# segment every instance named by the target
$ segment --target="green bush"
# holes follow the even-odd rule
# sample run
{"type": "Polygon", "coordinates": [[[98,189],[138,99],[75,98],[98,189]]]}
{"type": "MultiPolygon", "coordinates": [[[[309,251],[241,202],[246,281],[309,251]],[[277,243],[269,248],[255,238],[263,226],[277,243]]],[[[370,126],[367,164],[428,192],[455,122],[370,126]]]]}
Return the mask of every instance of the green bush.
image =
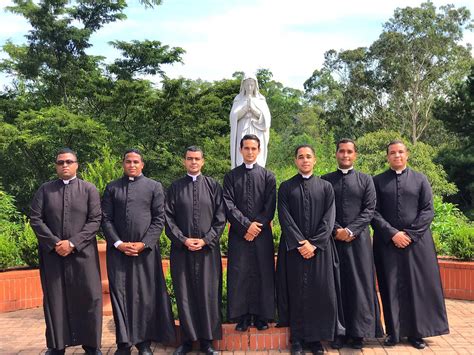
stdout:
{"type": "Polygon", "coordinates": [[[91,163],[86,163],[85,168],[81,175],[84,180],[94,184],[97,188],[101,196],[102,196],[108,183],[119,178],[123,175],[123,170],[120,161],[120,157],[112,155],[110,147],[104,146],[100,152],[100,158],[95,160],[91,163]]]}
{"type": "Polygon", "coordinates": [[[5,233],[0,233],[0,269],[5,269],[9,267],[19,266],[23,264],[19,254],[18,249],[15,242],[9,234],[5,233]]]}
{"type": "Polygon", "coordinates": [[[161,255],[162,258],[169,258],[170,255],[171,243],[170,239],[168,238],[163,230],[160,236],[159,242],[161,255]]]}
{"type": "Polygon", "coordinates": [[[448,243],[450,255],[452,255],[462,260],[470,260],[474,259],[474,226],[466,224],[456,229],[451,237],[449,238],[448,243]]]}
{"type": "Polygon", "coordinates": [[[30,225],[29,221],[24,216],[24,222],[22,230],[19,234],[17,239],[17,243],[19,254],[23,262],[27,265],[31,267],[39,267],[38,245],[38,241],[36,236],[33,230],[30,225]]]}
{"type": "Polygon", "coordinates": [[[220,243],[221,253],[223,256],[227,256],[228,254],[228,238],[230,225],[231,224],[227,223],[222,234],[220,238],[220,243]]]}

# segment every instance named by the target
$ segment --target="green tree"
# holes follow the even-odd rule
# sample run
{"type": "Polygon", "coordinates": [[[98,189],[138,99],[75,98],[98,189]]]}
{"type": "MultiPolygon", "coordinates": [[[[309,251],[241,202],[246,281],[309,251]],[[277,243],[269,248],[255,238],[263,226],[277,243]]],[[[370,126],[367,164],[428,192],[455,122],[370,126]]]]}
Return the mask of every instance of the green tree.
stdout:
{"type": "Polygon", "coordinates": [[[441,6],[438,12],[436,8],[431,2],[427,2],[416,8],[409,7],[396,10],[393,17],[384,25],[384,29],[378,40],[374,42],[370,48],[370,55],[375,68],[375,75],[388,94],[387,99],[395,114],[395,118],[399,120],[399,130],[411,140],[414,144],[421,138],[433,119],[433,106],[437,98],[444,96],[449,93],[452,87],[456,83],[468,73],[471,59],[470,45],[465,46],[461,44],[464,29],[471,29],[470,11],[463,7],[457,9],[452,5],[441,6]]]}
{"type": "Polygon", "coordinates": [[[438,159],[443,165],[447,171],[450,179],[455,182],[460,191],[453,200],[460,204],[460,207],[466,210],[472,209],[474,201],[474,90],[474,63],[471,67],[471,72],[467,79],[458,85],[454,91],[447,97],[439,100],[436,106],[435,113],[436,118],[443,122],[445,126],[449,130],[451,138],[448,144],[444,145],[440,152],[438,159]]]}
{"type": "Polygon", "coordinates": [[[1,172],[1,181],[9,193],[15,196],[21,209],[26,211],[33,194],[40,184],[55,177],[54,162],[55,154],[60,148],[69,147],[77,151],[79,162],[92,161],[99,153],[102,146],[106,144],[109,134],[103,125],[86,116],[71,113],[63,107],[53,107],[34,111],[22,112],[13,124],[0,121],[0,165],[7,168],[1,172]]]}
{"type": "Polygon", "coordinates": [[[380,36],[369,48],[361,48],[339,51],[331,50],[326,52],[323,67],[315,72],[305,83],[306,95],[313,104],[322,108],[324,118],[331,126],[336,127],[336,138],[343,136],[357,137],[367,132],[383,129],[399,131],[413,143],[438,135],[439,123],[433,119],[433,107],[436,100],[446,96],[455,84],[468,73],[471,59],[470,45],[462,46],[463,31],[471,29],[470,12],[463,7],[457,9],[450,5],[440,7],[439,12],[431,2],[426,2],[415,8],[409,7],[395,10],[393,17],[386,23],[380,36]]]}

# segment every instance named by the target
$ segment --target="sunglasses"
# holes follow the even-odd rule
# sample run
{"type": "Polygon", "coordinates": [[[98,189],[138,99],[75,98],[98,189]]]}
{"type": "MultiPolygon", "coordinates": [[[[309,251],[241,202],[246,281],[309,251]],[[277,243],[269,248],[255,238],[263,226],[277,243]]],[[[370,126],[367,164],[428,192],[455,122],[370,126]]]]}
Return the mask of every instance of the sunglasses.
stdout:
{"type": "Polygon", "coordinates": [[[75,163],[78,161],[72,160],[58,160],[54,163],[59,166],[65,165],[63,164],[70,165],[75,163]]]}

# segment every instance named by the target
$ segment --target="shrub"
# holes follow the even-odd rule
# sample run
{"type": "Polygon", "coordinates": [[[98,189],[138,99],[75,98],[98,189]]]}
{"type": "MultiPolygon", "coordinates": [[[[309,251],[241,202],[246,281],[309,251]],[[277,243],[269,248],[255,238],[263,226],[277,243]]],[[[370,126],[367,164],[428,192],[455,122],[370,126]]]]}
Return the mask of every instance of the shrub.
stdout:
{"type": "Polygon", "coordinates": [[[161,255],[162,258],[169,258],[170,255],[171,243],[170,239],[168,238],[163,230],[160,236],[159,242],[161,255]]]}
{"type": "Polygon", "coordinates": [[[230,225],[231,224],[227,223],[222,234],[220,238],[220,244],[221,252],[222,256],[227,256],[228,254],[228,238],[230,225]]]}
{"type": "Polygon", "coordinates": [[[453,235],[448,239],[448,243],[450,255],[452,255],[462,260],[470,260],[474,259],[474,226],[467,224],[465,224],[456,229],[453,235]]]}
{"type": "Polygon", "coordinates": [[[21,258],[23,262],[27,265],[31,267],[39,267],[38,245],[38,241],[36,236],[33,230],[30,225],[29,221],[24,216],[24,222],[22,230],[19,234],[17,240],[18,251],[21,258]]]}
{"type": "Polygon", "coordinates": [[[5,269],[9,267],[17,266],[22,265],[22,261],[18,252],[18,249],[14,241],[10,235],[6,233],[0,233],[0,269],[5,269]]]}

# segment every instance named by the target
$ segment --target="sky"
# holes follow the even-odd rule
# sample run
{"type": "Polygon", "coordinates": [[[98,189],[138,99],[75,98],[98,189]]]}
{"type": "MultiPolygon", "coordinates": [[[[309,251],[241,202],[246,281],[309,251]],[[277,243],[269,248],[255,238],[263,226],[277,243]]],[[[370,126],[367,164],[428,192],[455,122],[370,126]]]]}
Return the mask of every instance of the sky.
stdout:
{"type": "MultiPolygon", "coordinates": [[[[289,87],[302,89],[304,81],[310,77],[315,69],[319,69],[324,61],[324,53],[330,49],[342,50],[370,46],[380,35],[383,25],[398,7],[419,6],[422,1],[406,0],[290,0],[163,0],[163,4],[152,9],[140,5],[138,0],[128,0],[127,19],[107,25],[92,36],[93,47],[89,50],[90,54],[105,56],[109,63],[120,54],[107,43],[113,40],[157,40],[172,47],[184,48],[183,64],[167,65],[163,67],[168,76],[174,78],[181,77],[211,81],[230,78],[237,70],[252,74],[259,68],[270,69],[274,79],[289,87]]],[[[25,43],[24,36],[30,27],[22,17],[5,11],[5,6],[11,5],[11,0],[0,0],[0,46],[8,39],[17,44],[25,43]]],[[[452,2],[456,7],[467,6],[474,18],[474,2],[465,0],[438,1],[432,1],[438,7],[452,2]]],[[[464,42],[474,44],[474,32],[466,32],[464,42]]],[[[0,75],[1,87],[10,79],[0,75]]],[[[159,76],[147,78],[159,84],[159,76]]]]}

